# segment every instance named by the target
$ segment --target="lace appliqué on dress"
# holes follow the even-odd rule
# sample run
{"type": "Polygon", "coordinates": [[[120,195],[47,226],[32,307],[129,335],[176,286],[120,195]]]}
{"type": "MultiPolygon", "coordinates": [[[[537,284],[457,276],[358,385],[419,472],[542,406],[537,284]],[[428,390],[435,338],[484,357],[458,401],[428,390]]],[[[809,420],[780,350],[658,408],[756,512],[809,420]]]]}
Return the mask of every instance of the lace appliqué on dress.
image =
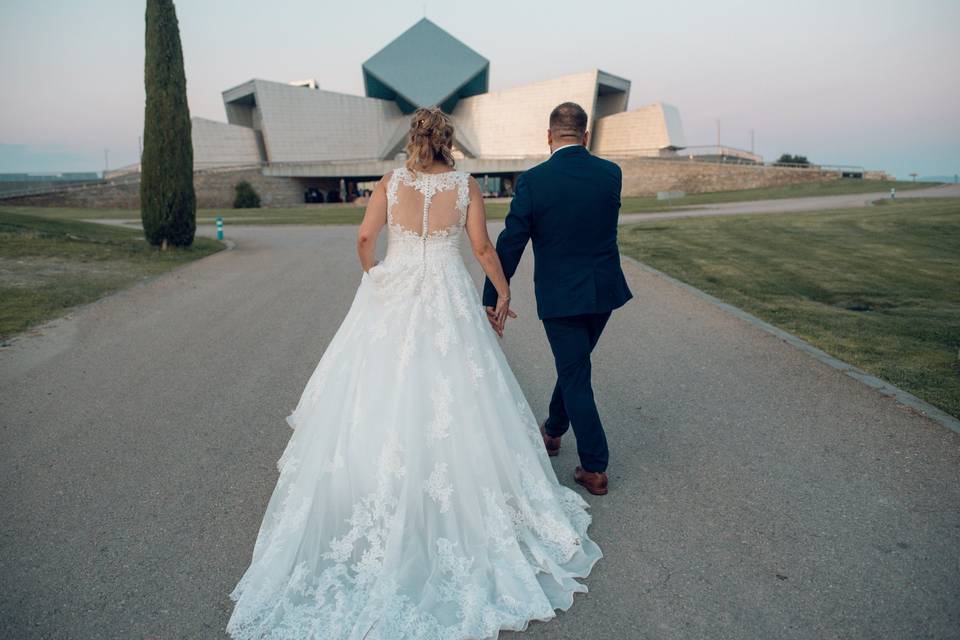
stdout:
{"type": "Polygon", "coordinates": [[[458,171],[418,176],[401,167],[387,181],[389,243],[384,260],[365,274],[347,317],[325,351],[288,422],[295,432],[277,465],[280,476],[257,539],[251,566],[229,596],[238,602],[226,629],[236,640],[314,640],[340,638],[371,640],[494,640],[499,629],[522,629],[533,619],[547,620],[572,604],[573,593],[587,591],[575,578],[586,576],[602,554],[586,532],[591,519],[586,501],[576,492],[559,484],[544,450],[537,423],[487,321],[475,283],[462,259],[461,240],[469,203],[469,175],[458,171]]]}
{"type": "Polygon", "coordinates": [[[437,461],[431,474],[424,485],[424,489],[427,493],[439,506],[440,513],[447,513],[450,509],[450,498],[453,492],[453,488],[447,476],[447,462],[437,461]]]}

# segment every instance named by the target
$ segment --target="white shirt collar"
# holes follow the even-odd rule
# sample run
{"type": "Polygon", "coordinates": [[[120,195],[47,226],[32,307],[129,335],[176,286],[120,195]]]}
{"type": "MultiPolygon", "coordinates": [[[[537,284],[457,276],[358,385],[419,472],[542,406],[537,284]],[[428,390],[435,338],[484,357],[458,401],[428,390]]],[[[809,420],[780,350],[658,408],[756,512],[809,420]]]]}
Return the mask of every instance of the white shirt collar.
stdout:
{"type": "Polygon", "coordinates": [[[572,146],[583,146],[577,143],[570,143],[572,144],[568,144],[555,148],[557,149],[554,149],[551,155],[557,151],[564,148],[572,146]]]}

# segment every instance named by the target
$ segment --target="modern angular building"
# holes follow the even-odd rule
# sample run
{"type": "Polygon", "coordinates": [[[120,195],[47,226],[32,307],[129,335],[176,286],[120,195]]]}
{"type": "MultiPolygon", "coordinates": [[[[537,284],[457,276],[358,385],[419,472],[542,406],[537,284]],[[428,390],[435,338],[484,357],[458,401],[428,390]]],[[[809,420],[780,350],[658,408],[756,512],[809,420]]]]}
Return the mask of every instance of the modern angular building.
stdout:
{"type": "Polygon", "coordinates": [[[193,143],[196,168],[260,165],[264,176],[296,178],[305,189],[316,188],[329,197],[342,181],[355,185],[377,179],[402,161],[410,115],[417,107],[437,105],[452,116],[456,129],[455,153],[459,168],[493,179],[497,191],[507,193],[515,175],[548,157],[546,132],[550,110],[562,101],[575,101],[587,110],[591,132],[590,151],[601,156],[670,156],[686,146],[679,113],[674,106],[658,103],[627,111],[630,80],[596,69],[490,93],[488,60],[424,17],[361,65],[365,91],[364,97],[319,89],[314,81],[290,83],[253,79],[223,92],[227,123],[193,117],[193,143]]]}

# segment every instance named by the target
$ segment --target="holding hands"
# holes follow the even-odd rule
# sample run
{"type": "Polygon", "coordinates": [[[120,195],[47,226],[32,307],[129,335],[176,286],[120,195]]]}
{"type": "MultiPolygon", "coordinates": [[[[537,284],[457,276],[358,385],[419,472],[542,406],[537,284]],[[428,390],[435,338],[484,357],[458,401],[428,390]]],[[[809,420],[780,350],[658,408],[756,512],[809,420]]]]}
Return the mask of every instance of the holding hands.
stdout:
{"type": "Polygon", "coordinates": [[[488,320],[498,336],[502,337],[505,324],[507,318],[516,318],[518,315],[509,308],[510,294],[508,290],[505,294],[499,294],[496,307],[485,307],[488,320]]]}

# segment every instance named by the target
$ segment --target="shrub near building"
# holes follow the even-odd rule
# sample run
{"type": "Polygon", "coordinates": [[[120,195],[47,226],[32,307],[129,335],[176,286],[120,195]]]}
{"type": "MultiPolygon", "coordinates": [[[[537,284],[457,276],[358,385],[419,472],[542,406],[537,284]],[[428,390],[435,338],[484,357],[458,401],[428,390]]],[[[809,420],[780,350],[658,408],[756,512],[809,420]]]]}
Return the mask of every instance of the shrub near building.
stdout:
{"type": "Polygon", "coordinates": [[[235,185],[235,197],[233,205],[234,208],[259,208],[261,205],[260,197],[250,183],[243,179],[235,185]]]}

